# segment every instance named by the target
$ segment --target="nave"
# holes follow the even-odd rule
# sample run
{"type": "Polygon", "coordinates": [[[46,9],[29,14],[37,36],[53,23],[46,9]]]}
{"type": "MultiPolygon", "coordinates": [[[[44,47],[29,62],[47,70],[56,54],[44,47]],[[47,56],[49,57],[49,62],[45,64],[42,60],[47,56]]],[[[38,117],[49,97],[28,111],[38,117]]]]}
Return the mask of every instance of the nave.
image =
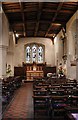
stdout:
{"type": "Polygon", "coordinates": [[[0,21],[1,25],[0,30],[1,31],[0,38],[0,85],[2,89],[2,97],[0,94],[0,100],[2,103],[2,112],[0,109],[0,114],[4,113],[3,114],[3,120],[7,120],[9,119],[16,120],[14,119],[23,120],[31,119],[40,120],[77,120],[78,118],[78,62],[78,26],[78,2],[73,1],[69,0],[66,3],[64,0],[56,2],[51,2],[43,0],[43,2],[37,1],[33,2],[23,2],[19,0],[12,2],[9,0],[9,2],[4,0],[6,2],[0,2],[0,21]],[[22,80],[26,80],[23,83],[22,80]]]}
{"type": "MultiPolygon", "coordinates": [[[[3,113],[3,120],[20,120],[33,120],[31,119],[40,120],[77,120],[78,112],[78,82],[74,80],[68,80],[64,78],[61,79],[57,78],[49,78],[45,77],[47,78],[35,78],[33,82],[22,82],[20,87],[17,90],[16,89],[13,97],[7,106],[4,112],[3,113]]],[[[9,92],[10,94],[10,91],[9,92]]]]}

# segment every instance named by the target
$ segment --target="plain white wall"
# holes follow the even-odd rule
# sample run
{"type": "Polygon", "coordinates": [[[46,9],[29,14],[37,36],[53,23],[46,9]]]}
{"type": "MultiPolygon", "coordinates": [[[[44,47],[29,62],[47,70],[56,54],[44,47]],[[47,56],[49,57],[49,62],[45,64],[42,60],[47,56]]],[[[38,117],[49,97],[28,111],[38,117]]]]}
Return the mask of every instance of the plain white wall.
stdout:
{"type": "Polygon", "coordinates": [[[14,50],[15,55],[14,64],[16,66],[21,66],[23,61],[24,62],[25,62],[24,59],[25,61],[24,55],[25,57],[24,46],[25,45],[29,43],[35,43],[33,42],[38,43],[45,45],[45,61],[48,65],[53,66],[55,66],[55,53],[54,46],[51,39],[45,38],[35,38],[31,37],[29,38],[23,38],[19,39],[17,45],[15,47],[15,52],[14,50]]]}
{"type": "Polygon", "coordinates": [[[62,63],[63,50],[63,41],[61,40],[62,32],[60,31],[58,35],[55,37],[54,41],[55,53],[55,63],[57,66],[57,59],[58,61],[58,65],[61,61],[62,63]]]}

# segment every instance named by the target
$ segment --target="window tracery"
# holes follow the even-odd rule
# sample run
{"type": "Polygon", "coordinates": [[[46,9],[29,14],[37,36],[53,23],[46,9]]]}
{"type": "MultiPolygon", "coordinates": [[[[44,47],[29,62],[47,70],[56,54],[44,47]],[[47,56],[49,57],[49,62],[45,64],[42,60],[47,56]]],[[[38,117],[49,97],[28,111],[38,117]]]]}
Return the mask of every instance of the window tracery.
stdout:
{"type": "Polygon", "coordinates": [[[26,56],[25,54],[26,58],[26,63],[34,63],[32,62],[43,63],[44,61],[44,45],[39,44],[35,43],[31,43],[33,44],[27,44],[26,47],[26,54],[25,52],[26,56]]]}

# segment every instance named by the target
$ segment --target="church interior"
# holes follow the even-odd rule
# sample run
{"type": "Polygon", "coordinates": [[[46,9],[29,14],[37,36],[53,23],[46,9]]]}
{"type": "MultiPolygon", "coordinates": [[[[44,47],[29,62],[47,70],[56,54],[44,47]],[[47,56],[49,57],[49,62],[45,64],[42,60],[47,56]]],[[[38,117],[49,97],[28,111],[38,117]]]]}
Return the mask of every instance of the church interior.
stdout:
{"type": "Polygon", "coordinates": [[[78,1],[68,1],[66,2],[62,0],[61,2],[51,2],[45,1],[39,2],[22,2],[19,0],[12,2],[8,0],[5,2],[0,2],[0,102],[1,100],[0,107],[0,115],[1,120],[78,120],[78,1]]]}

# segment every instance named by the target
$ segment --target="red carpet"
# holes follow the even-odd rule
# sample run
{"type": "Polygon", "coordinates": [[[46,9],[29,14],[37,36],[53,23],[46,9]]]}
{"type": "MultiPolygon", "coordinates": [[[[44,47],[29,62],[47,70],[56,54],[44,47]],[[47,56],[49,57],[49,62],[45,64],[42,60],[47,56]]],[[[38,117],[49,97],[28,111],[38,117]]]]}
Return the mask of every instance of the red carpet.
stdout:
{"type": "Polygon", "coordinates": [[[11,118],[11,120],[15,120],[17,119],[18,120],[28,120],[25,118],[33,118],[33,99],[32,101],[33,88],[32,83],[24,83],[26,84],[22,85],[22,87],[17,90],[15,95],[13,99],[5,112],[3,116],[3,120],[10,120],[10,119],[7,118],[11,118]]]}

